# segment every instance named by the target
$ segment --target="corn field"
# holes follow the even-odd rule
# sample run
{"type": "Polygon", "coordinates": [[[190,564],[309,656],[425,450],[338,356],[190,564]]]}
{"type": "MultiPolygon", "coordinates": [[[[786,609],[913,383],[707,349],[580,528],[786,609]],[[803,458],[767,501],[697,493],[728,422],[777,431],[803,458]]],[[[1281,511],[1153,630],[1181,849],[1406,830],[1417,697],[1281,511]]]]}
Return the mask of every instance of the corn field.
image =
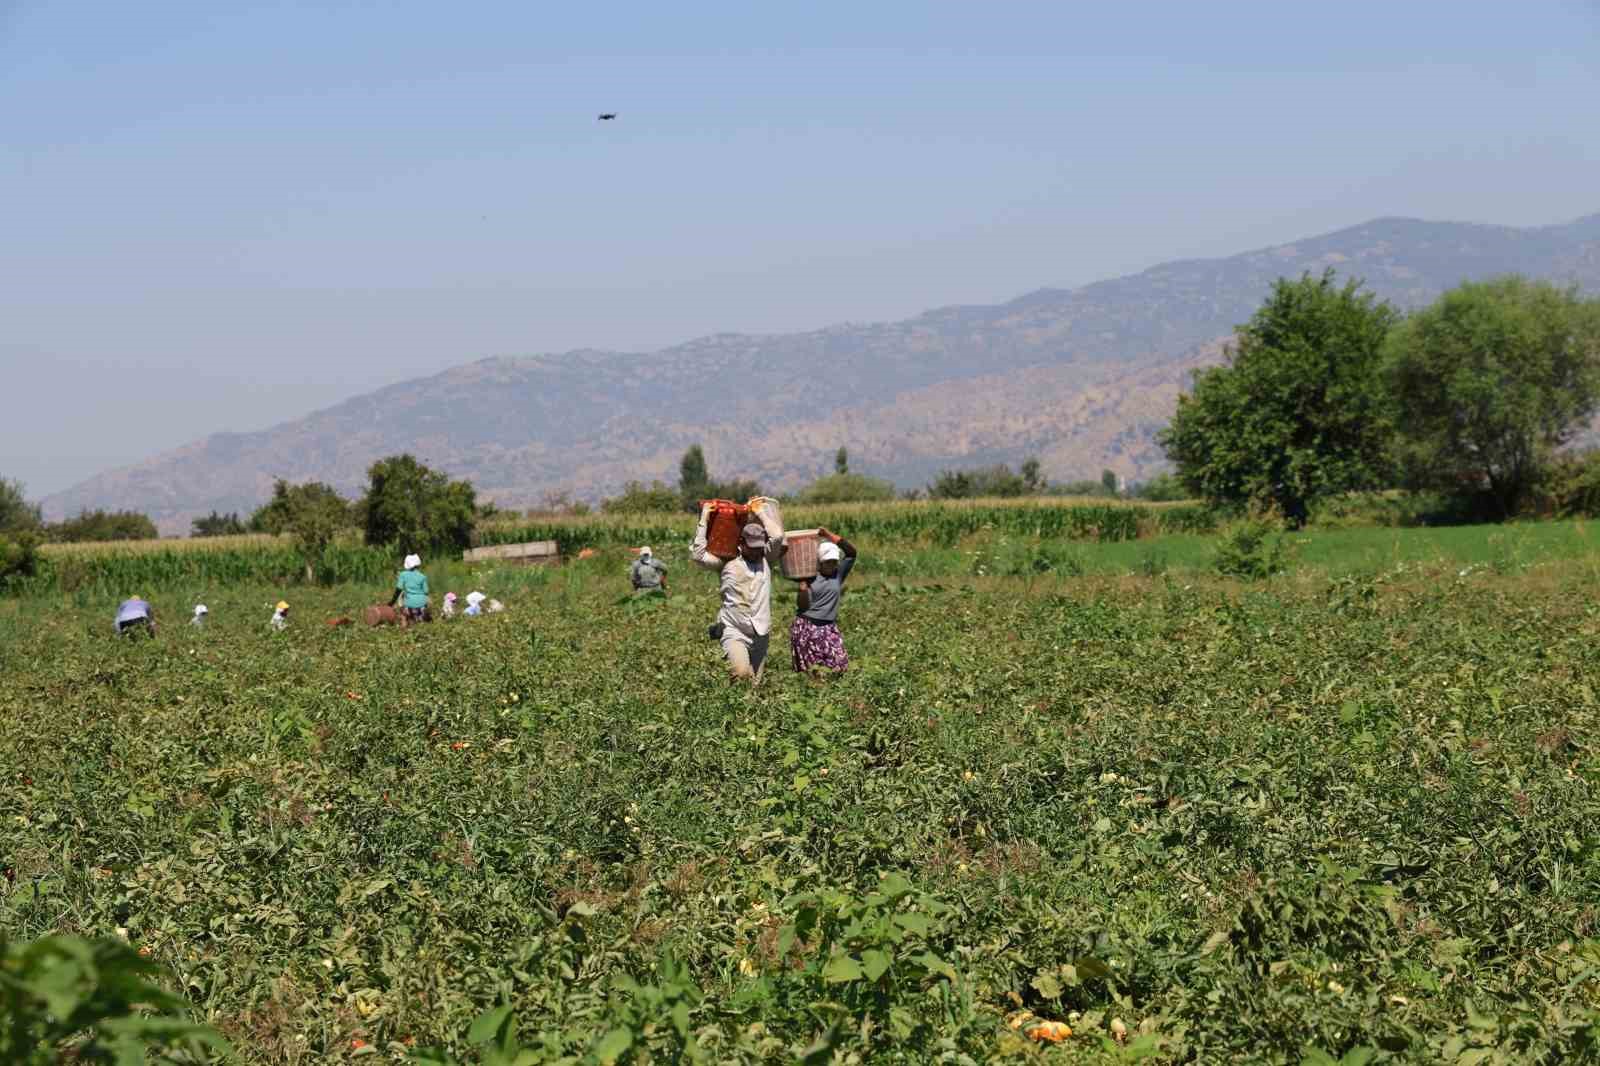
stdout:
{"type": "MultiPolygon", "coordinates": [[[[785,520],[790,529],[826,526],[847,536],[884,541],[916,542],[948,547],[969,536],[987,532],[1037,538],[1109,542],[1126,541],[1165,534],[1211,532],[1218,522],[1212,510],[1195,504],[1138,504],[1070,498],[1044,499],[874,503],[785,508],[785,520]]],[[[477,541],[484,545],[554,539],[564,554],[583,548],[687,542],[697,519],[687,512],[658,514],[578,516],[492,522],[479,527],[477,541]]]]}
{"type": "MultiPolygon", "coordinates": [[[[40,552],[40,565],[34,575],[12,581],[7,591],[22,595],[74,593],[96,596],[128,596],[154,588],[182,585],[193,587],[222,586],[249,582],[285,584],[303,580],[305,561],[290,538],[261,534],[224,537],[44,545],[40,552]]],[[[327,582],[381,581],[395,569],[396,559],[389,549],[366,547],[357,538],[332,545],[323,558],[321,570],[327,582]]]]}
{"type": "MultiPolygon", "coordinates": [[[[969,537],[986,534],[1057,540],[1120,542],[1173,533],[1209,532],[1217,524],[1213,512],[1193,504],[1144,504],[1068,498],[878,503],[786,508],[785,519],[790,529],[824,525],[850,537],[874,543],[952,547],[969,537]]],[[[45,545],[36,574],[11,580],[2,591],[12,595],[126,596],[161,587],[199,588],[247,583],[290,584],[304,580],[305,561],[288,536],[252,534],[226,537],[45,545]]],[[[665,549],[688,544],[697,519],[690,513],[595,515],[494,521],[480,525],[475,539],[481,546],[552,539],[568,557],[589,546],[598,549],[651,544],[665,549]]],[[[331,547],[318,568],[324,582],[385,582],[399,563],[396,554],[387,548],[366,546],[353,533],[331,547]]]]}

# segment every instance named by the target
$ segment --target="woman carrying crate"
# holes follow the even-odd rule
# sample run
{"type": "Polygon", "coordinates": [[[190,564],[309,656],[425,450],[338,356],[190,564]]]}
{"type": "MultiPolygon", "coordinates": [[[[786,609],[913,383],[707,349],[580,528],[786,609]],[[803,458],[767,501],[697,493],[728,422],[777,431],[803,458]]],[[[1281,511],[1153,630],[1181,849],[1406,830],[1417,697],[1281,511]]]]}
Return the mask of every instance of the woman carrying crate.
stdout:
{"type": "Polygon", "coordinates": [[[796,671],[805,672],[819,667],[841,672],[847,669],[849,661],[837,623],[844,582],[855,564],[858,552],[850,542],[821,526],[817,534],[824,539],[817,549],[818,576],[802,580],[797,591],[797,614],[790,631],[793,667],[796,671]]]}

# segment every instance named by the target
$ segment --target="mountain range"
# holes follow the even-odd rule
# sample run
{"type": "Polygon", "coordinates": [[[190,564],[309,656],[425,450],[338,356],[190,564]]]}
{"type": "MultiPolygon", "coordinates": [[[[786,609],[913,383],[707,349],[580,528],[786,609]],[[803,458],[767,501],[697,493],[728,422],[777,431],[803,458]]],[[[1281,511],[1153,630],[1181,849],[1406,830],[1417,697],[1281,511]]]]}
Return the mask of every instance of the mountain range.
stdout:
{"type": "Polygon", "coordinates": [[[675,481],[678,460],[689,444],[703,443],[713,477],[755,477],[767,491],[789,491],[830,470],[836,448],[849,447],[852,469],[914,487],[941,470],[1037,457],[1052,479],[1094,477],[1106,467],[1133,481],[1161,470],[1164,459],[1154,440],[1194,369],[1219,362],[1234,328],[1249,318],[1276,278],[1332,269],[1408,310],[1462,281],[1513,272],[1600,292],[1600,213],[1568,224],[1528,228],[1387,218],[1290,243],[1223,258],[1174,261],[1135,274],[1071,289],[1044,288],[999,305],[945,307],[896,323],[848,324],[782,335],[717,334],[647,354],[591,350],[482,360],[386,387],[256,433],[220,433],[126,467],[105,472],[41,501],[49,518],[98,507],[144,511],[166,532],[186,532],[190,518],[211,511],[248,511],[268,497],[274,479],[321,480],[356,495],[372,460],[402,451],[476,484],[480,496],[506,507],[530,506],[556,491],[594,500],[634,479],[675,481]]]}

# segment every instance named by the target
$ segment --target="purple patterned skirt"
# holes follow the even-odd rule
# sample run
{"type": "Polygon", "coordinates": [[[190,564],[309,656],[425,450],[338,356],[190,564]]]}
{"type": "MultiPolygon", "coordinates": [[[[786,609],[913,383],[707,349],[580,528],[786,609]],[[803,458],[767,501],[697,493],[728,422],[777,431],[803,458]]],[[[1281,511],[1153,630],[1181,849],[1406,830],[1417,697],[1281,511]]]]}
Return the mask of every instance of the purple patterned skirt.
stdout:
{"type": "Polygon", "coordinates": [[[818,666],[840,671],[847,669],[849,661],[837,624],[828,625],[816,623],[798,615],[792,623],[790,634],[793,666],[796,671],[805,671],[818,666]]]}

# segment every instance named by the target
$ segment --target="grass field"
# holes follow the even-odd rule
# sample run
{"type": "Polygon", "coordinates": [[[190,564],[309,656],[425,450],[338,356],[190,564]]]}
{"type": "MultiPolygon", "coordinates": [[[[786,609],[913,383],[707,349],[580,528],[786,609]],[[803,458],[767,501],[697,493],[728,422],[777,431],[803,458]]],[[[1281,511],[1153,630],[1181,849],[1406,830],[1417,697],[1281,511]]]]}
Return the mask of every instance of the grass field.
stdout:
{"type": "Polygon", "coordinates": [[[642,608],[623,598],[622,550],[557,570],[479,572],[476,582],[509,604],[506,614],[403,631],[324,627],[321,620],[375,598],[371,587],[296,588],[294,628],[269,634],[270,584],[204,588],[214,623],[202,632],[181,626],[190,591],[179,584],[160,602],[169,623],[155,642],[112,640],[107,599],[57,597],[0,603],[1,927],[18,936],[125,931],[251,1063],[414,1057],[430,1046],[467,1060],[513,1018],[528,1061],[806,1061],[1561,1062],[1594,1058],[1600,1038],[1600,749],[1596,749],[1597,573],[1586,527],[1556,524],[1487,531],[1359,530],[1308,534],[1291,574],[1249,587],[1205,577],[1209,537],[1092,545],[979,535],[908,564],[869,543],[842,615],[854,667],[831,684],[789,673],[781,622],[770,675],[757,693],[729,689],[704,629],[715,609],[712,578],[674,568],[675,598],[642,608]],[[1083,563],[996,577],[980,556],[1030,559],[1086,551],[1083,563]],[[1063,1044],[1035,1044],[1019,1012],[1072,1026],[1063,1044]]]}

